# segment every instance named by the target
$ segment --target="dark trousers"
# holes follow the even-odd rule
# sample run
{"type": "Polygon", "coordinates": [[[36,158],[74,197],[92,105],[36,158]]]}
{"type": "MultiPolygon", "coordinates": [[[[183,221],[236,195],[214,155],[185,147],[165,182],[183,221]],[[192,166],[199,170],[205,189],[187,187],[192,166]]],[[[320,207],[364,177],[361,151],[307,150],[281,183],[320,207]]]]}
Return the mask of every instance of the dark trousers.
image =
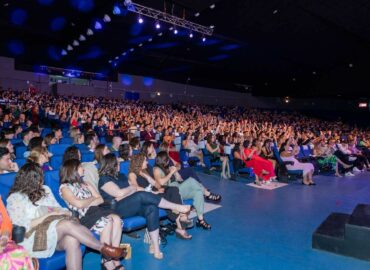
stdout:
{"type": "Polygon", "coordinates": [[[158,206],[162,197],[149,192],[141,191],[133,194],[123,199],[117,203],[116,211],[122,218],[126,218],[136,216],[141,216],[145,218],[147,223],[147,227],[150,232],[155,230],[159,228],[159,211],[158,206]]]}
{"type": "MultiPolygon", "coordinates": [[[[165,192],[158,195],[161,197],[173,203],[180,204],[182,204],[182,200],[178,187],[165,187],[165,192]]],[[[173,213],[172,210],[166,210],[168,217],[172,222],[176,222],[175,221],[178,216],[178,214],[173,213]]]]}
{"type": "Polygon", "coordinates": [[[198,176],[194,170],[193,168],[189,167],[187,168],[182,168],[179,170],[179,174],[180,174],[183,180],[185,180],[191,177],[195,179],[199,182],[200,182],[200,180],[198,176]]]}

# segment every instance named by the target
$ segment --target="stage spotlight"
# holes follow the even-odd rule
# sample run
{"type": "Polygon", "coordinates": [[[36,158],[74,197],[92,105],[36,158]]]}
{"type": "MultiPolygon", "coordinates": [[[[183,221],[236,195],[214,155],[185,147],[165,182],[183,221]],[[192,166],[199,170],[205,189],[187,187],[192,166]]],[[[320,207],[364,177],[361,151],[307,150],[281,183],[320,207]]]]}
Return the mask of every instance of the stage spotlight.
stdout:
{"type": "Polygon", "coordinates": [[[214,25],[210,25],[210,28],[213,29],[214,29],[215,26],[214,25]]]}
{"type": "Polygon", "coordinates": [[[194,14],[195,17],[199,17],[200,15],[200,13],[198,12],[194,14]]]}
{"type": "Polygon", "coordinates": [[[138,22],[140,24],[142,24],[144,21],[142,17],[139,17],[138,22]]]}
{"type": "Polygon", "coordinates": [[[88,36],[92,36],[94,33],[89,27],[87,30],[87,34],[88,36]]]}
{"type": "Polygon", "coordinates": [[[206,37],[203,37],[202,40],[202,42],[205,42],[206,41],[206,37]]]}
{"type": "Polygon", "coordinates": [[[97,31],[98,30],[102,29],[102,24],[98,21],[96,21],[94,25],[94,27],[97,31]]]}
{"type": "Polygon", "coordinates": [[[178,33],[178,31],[175,27],[174,32],[174,34],[177,35],[178,33]]]}
{"type": "Polygon", "coordinates": [[[157,96],[160,96],[162,94],[159,92],[157,92],[157,96]]]}
{"type": "Polygon", "coordinates": [[[118,60],[120,58],[117,56],[116,55],[115,60],[118,60]]]}
{"type": "Polygon", "coordinates": [[[120,15],[121,14],[121,10],[120,9],[118,6],[114,6],[113,10],[113,14],[116,15],[120,15]]]}
{"type": "Polygon", "coordinates": [[[284,98],[284,102],[288,104],[290,102],[290,98],[291,97],[287,96],[284,98]]]}
{"type": "Polygon", "coordinates": [[[112,63],[112,60],[109,60],[108,63],[112,63]]]}
{"type": "Polygon", "coordinates": [[[122,55],[124,56],[128,53],[125,52],[123,52],[122,55]]]}
{"type": "Polygon", "coordinates": [[[103,21],[107,23],[111,22],[111,19],[109,15],[105,14],[103,20],[103,21]]]}
{"type": "Polygon", "coordinates": [[[161,32],[157,34],[159,35],[157,36],[162,36],[164,34],[161,32]]]}
{"type": "Polygon", "coordinates": [[[158,22],[157,21],[155,25],[156,29],[160,29],[161,27],[160,23],[158,22]]]}
{"type": "Polygon", "coordinates": [[[152,40],[154,39],[150,38],[149,37],[148,42],[152,42],[152,40]]]}
{"type": "Polygon", "coordinates": [[[137,46],[142,47],[144,45],[141,43],[137,46]]]}
{"type": "Polygon", "coordinates": [[[190,33],[189,36],[191,38],[193,38],[194,34],[193,36],[193,33],[190,33]]]}
{"type": "Polygon", "coordinates": [[[66,54],[67,56],[67,51],[63,49],[61,52],[61,55],[65,56],[66,54]]]}
{"type": "Polygon", "coordinates": [[[131,48],[130,51],[133,52],[134,50],[134,48],[131,48]]]}
{"type": "Polygon", "coordinates": [[[74,40],[72,44],[74,45],[72,46],[79,46],[79,42],[76,40],[74,40]]]}
{"type": "Polygon", "coordinates": [[[86,39],[87,38],[83,35],[80,35],[79,38],[80,41],[85,41],[86,39]]]}
{"type": "Polygon", "coordinates": [[[74,48],[70,45],[68,45],[67,48],[68,51],[72,51],[73,49],[74,48]]]}
{"type": "Polygon", "coordinates": [[[210,5],[210,9],[214,9],[215,8],[215,4],[211,4],[213,5],[210,5]]]}

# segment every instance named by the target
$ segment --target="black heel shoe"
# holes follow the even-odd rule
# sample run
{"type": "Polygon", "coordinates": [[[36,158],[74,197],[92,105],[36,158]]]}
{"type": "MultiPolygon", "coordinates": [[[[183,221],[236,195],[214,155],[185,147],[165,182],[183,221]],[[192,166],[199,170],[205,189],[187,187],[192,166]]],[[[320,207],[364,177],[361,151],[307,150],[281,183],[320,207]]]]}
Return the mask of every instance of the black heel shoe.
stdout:
{"type": "Polygon", "coordinates": [[[212,193],[211,193],[207,196],[204,195],[204,198],[208,201],[216,202],[220,202],[222,198],[221,195],[212,193]]]}
{"type": "Polygon", "coordinates": [[[211,229],[211,225],[207,223],[204,219],[202,220],[197,219],[196,224],[197,227],[201,227],[205,230],[209,230],[211,229]]]}

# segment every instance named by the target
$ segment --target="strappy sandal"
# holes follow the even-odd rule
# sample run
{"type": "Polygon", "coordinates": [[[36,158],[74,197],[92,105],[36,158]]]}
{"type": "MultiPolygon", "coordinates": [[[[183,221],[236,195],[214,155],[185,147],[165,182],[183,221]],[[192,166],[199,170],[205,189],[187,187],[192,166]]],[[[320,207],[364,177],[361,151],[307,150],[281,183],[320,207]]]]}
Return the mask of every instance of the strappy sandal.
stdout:
{"type": "Polygon", "coordinates": [[[208,201],[218,202],[221,201],[222,197],[220,196],[222,195],[211,193],[207,196],[204,196],[204,198],[208,201]]]}
{"type": "Polygon", "coordinates": [[[199,227],[203,228],[205,230],[209,230],[211,229],[211,225],[207,223],[203,218],[203,220],[199,220],[199,218],[196,223],[196,226],[199,227]]]}
{"type": "Polygon", "coordinates": [[[190,240],[192,239],[192,235],[190,235],[184,230],[176,229],[176,237],[180,239],[186,240],[190,240]],[[182,233],[178,232],[181,231],[182,231],[182,233]]]}

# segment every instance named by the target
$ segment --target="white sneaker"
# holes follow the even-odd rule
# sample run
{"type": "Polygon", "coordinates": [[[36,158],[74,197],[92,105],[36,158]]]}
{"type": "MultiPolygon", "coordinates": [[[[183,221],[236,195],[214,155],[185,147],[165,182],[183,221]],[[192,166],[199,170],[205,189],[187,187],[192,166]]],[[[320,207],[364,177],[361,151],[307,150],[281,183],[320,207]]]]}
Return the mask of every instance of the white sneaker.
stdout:
{"type": "Polygon", "coordinates": [[[349,177],[356,176],[350,172],[348,172],[344,174],[346,175],[345,176],[349,177]]]}
{"type": "Polygon", "coordinates": [[[360,170],[356,167],[355,166],[352,170],[353,173],[358,173],[362,171],[360,170]]]}
{"type": "Polygon", "coordinates": [[[270,185],[271,183],[271,181],[264,181],[265,186],[266,185],[270,185]]]}

